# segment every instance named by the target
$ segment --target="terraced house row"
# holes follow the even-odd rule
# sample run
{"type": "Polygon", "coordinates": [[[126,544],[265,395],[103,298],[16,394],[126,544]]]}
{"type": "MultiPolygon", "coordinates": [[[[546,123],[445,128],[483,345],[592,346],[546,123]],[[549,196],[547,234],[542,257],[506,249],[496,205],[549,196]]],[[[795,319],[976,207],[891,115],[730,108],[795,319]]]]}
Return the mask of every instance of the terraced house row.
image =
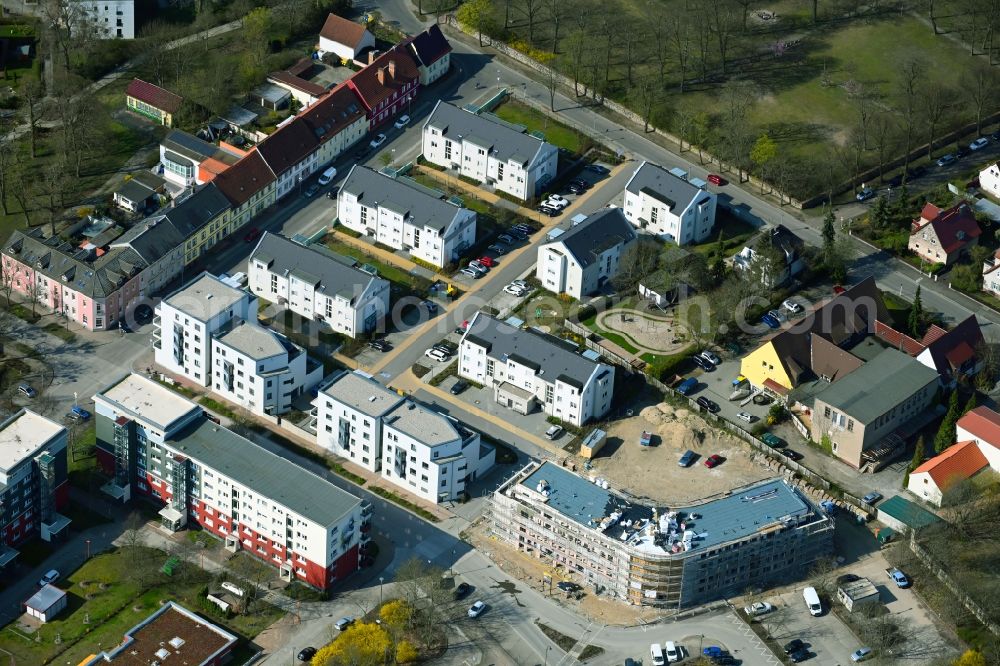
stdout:
{"type": "Polygon", "coordinates": [[[294,190],[301,181],[322,170],[371,131],[406,111],[423,84],[432,82],[448,71],[451,47],[436,25],[372,57],[370,63],[346,81],[328,91],[248,152],[225,144],[218,146],[177,131],[168,135],[160,152],[166,179],[192,189],[173,201],[173,205],[138,223],[114,239],[75,245],[56,236],[45,238],[41,229],[14,232],[3,246],[0,279],[13,290],[89,330],[118,329],[130,311],[181,275],[183,270],[294,190]]]}

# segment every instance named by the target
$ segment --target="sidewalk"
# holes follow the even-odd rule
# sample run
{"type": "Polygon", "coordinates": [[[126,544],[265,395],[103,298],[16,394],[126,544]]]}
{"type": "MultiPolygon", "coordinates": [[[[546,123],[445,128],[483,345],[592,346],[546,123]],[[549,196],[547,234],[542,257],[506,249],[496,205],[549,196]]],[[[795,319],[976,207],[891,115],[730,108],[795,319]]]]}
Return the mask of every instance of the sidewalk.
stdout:
{"type": "MultiPolygon", "coordinates": [[[[492,423],[504,430],[508,431],[550,453],[558,460],[569,455],[560,447],[548,440],[514,426],[511,422],[463,401],[460,405],[461,409],[492,423]]],[[[419,390],[425,391],[442,400],[446,404],[451,403],[455,398],[440,388],[424,383],[413,374],[412,370],[408,370],[390,382],[392,388],[403,390],[411,394],[419,390]]]]}

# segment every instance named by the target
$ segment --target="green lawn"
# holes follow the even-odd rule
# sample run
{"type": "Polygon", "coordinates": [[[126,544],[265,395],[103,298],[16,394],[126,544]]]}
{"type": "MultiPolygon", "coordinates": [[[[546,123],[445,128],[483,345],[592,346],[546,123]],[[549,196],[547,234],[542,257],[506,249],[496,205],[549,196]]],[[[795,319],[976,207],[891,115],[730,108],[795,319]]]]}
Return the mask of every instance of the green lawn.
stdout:
{"type": "Polygon", "coordinates": [[[495,115],[509,122],[524,125],[530,131],[537,131],[544,134],[546,141],[558,147],[563,148],[572,153],[579,154],[589,148],[590,140],[579,132],[563,124],[553,120],[546,114],[519,102],[508,99],[494,110],[495,115]]]}
{"type": "MultiPolygon", "coordinates": [[[[120,550],[94,557],[57,584],[69,593],[69,608],[57,619],[41,626],[36,634],[29,637],[18,631],[14,625],[7,625],[0,633],[0,648],[11,655],[11,661],[27,664],[60,663],[78,664],[89,655],[117,645],[125,632],[155,611],[164,600],[173,600],[195,612],[206,615],[198,595],[211,578],[208,574],[185,564],[185,575],[171,578],[158,572],[149,574],[150,585],[144,590],[131,573],[136,565],[131,555],[120,550]]],[[[238,616],[230,620],[207,616],[213,621],[247,638],[251,638],[282,616],[281,611],[266,605],[258,615],[248,617],[238,616]]],[[[166,553],[141,549],[141,557],[150,559],[141,566],[157,567],[167,558],[166,553]]]]}
{"type": "Polygon", "coordinates": [[[324,241],[324,245],[330,250],[338,254],[353,257],[363,264],[369,264],[375,267],[378,272],[379,276],[408,290],[415,289],[419,291],[424,291],[429,284],[425,285],[423,290],[418,288],[416,282],[427,283],[424,279],[411,275],[406,271],[393,265],[385,263],[360,249],[346,243],[338,241],[334,236],[328,236],[324,241]]]}
{"type": "Polygon", "coordinates": [[[713,255],[718,246],[719,234],[721,233],[727,256],[734,254],[740,250],[758,231],[754,226],[746,222],[729,212],[726,208],[718,206],[716,216],[716,223],[708,240],[700,244],[688,246],[684,249],[708,256],[713,255]]]}

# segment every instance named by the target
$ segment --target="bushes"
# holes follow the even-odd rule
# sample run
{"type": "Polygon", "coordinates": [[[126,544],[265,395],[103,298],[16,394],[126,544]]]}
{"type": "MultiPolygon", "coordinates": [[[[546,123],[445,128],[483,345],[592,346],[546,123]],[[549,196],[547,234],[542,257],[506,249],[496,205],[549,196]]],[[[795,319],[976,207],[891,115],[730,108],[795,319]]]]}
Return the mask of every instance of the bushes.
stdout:
{"type": "Polygon", "coordinates": [[[647,364],[644,370],[646,375],[662,381],[680,373],[685,365],[690,363],[690,352],[686,350],[673,355],[666,356],[652,355],[644,355],[643,358],[647,364]]]}

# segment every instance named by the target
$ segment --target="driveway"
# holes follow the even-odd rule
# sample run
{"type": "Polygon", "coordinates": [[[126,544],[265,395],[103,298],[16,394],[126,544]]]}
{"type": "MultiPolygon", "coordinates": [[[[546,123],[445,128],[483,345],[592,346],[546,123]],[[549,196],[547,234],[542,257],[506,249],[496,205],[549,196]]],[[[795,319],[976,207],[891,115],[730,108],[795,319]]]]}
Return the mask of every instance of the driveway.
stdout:
{"type": "Polygon", "coordinates": [[[850,663],[850,654],[861,645],[849,628],[826,607],[822,615],[817,617],[811,616],[803,599],[802,592],[806,585],[801,585],[776,597],[766,597],[776,606],[776,610],[769,616],[763,616],[762,622],[780,646],[796,638],[801,639],[807,646],[812,655],[811,662],[825,666],[844,665],[850,663]]]}

